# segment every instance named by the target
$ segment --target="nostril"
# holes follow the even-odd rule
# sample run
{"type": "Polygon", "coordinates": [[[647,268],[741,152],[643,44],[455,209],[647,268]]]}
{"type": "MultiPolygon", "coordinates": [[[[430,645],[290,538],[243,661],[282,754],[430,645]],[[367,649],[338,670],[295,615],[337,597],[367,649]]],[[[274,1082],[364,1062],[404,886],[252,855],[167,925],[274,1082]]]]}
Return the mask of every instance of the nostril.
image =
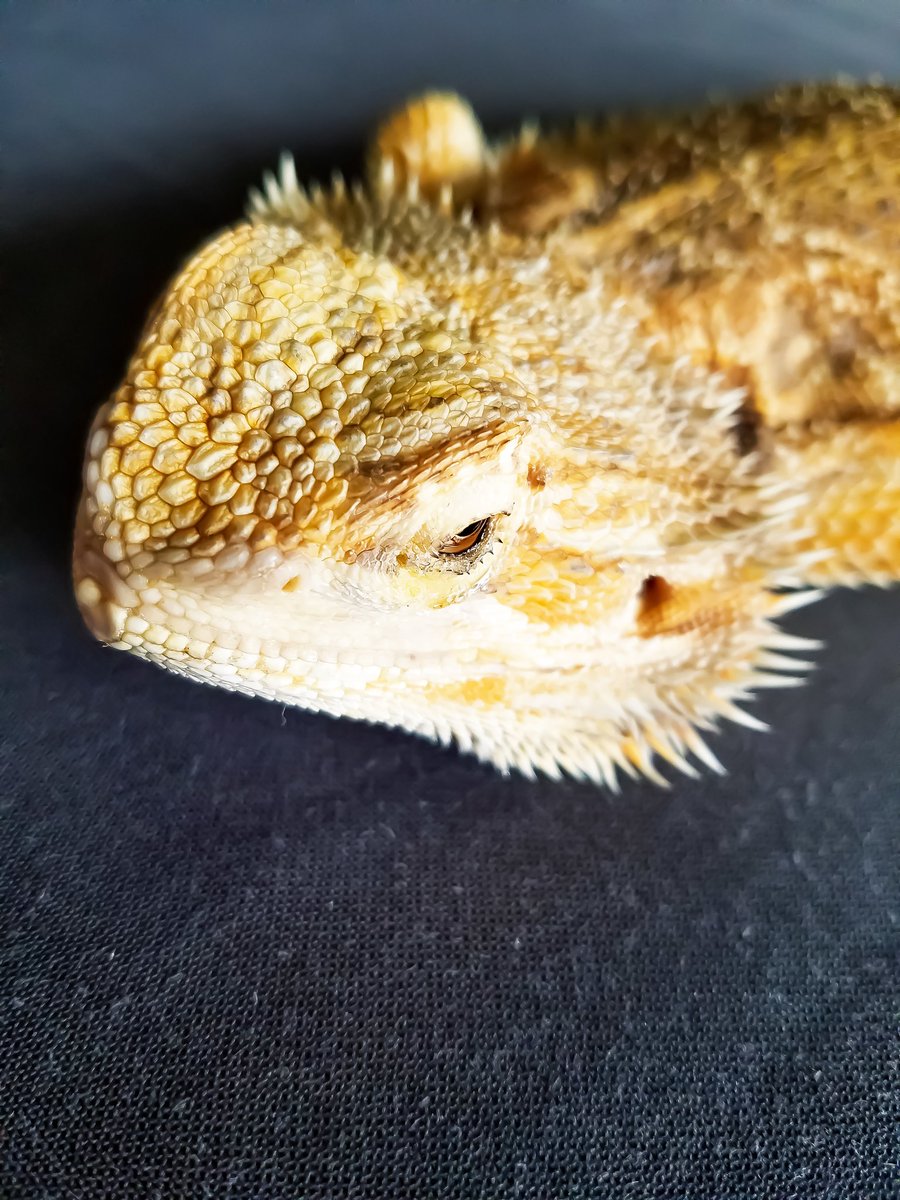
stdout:
{"type": "Polygon", "coordinates": [[[85,544],[83,532],[76,536],[73,563],[73,581],[76,600],[86,625],[97,638],[105,643],[117,642],[122,634],[128,613],[139,605],[140,597],[118,574],[109,560],[85,544]]]}

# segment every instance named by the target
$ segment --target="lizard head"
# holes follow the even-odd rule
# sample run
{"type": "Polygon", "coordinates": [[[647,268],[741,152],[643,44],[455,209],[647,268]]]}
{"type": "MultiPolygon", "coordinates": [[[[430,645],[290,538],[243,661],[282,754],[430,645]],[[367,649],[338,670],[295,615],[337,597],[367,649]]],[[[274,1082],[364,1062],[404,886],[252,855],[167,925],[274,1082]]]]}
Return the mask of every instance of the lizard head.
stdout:
{"type": "Polygon", "coordinates": [[[98,414],[88,444],[75,548],[76,595],[86,622],[98,638],[203,680],[336,712],[391,716],[388,693],[398,693],[397,718],[409,724],[417,706],[402,677],[431,679],[436,662],[457,673],[484,637],[478,618],[464,618],[465,603],[486,592],[527,514],[529,451],[538,424],[508,363],[477,345],[389,263],[282,227],[243,225],[220,236],[185,267],[152,317],[122,385],[98,414]]]}
{"type": "MultiPolygon", "coordinates": [[[[765,517],[765,500],[723,433],[724,407],[708,386],[648,390],[631,359],[620,365],[605,351],[593,385],[606,407],[568,404],[559,366],[590,384],[591,361],[546,351],[555,333],[545,310],[540,355],[528,320],[484,297],[480,273],[441,243],[431,256],[432,287],[404,261],[403,242],[423,242],[415,207],[393,230],[393,251],[331,219],[255,222],[228,229],[187,264],[150,320],[121,387],[99,413],[90,437],[75,545],[76,596],[89,628],[101,639],[199,680],[334,714],[383,721],[472,749],[501,767],[613,778],[616,766],[651,772],[654,751],[686,768],[686,749],[710,758],[694,727],[730,707],[754,673],[774,602],[747,531],[765,517]],[[524,352],[503,331],[518,320],[524,352]],[[445,282],[462,272],[468,292],[445,282]],[[615,395],[629,399],[617,417],[615,395]]],[[[534,312],[535,267],[502,286],[534,312]]],[[[595,312],[595,299],[572,295],[570,311],[595,312]]],[[[591,327],[591,345],[619,336],[591,327]]]]}

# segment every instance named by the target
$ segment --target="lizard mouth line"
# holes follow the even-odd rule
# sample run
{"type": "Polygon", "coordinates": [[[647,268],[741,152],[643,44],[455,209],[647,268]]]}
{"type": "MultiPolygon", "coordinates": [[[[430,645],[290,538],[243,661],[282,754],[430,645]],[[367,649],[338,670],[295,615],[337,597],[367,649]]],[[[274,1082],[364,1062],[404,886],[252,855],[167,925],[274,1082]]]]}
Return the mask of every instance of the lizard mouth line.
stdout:
{"type": "MultiPolygon", "coordinates": [[[[362,666],[485,676],[511,669],[536,677],[627,667],[629,662],[686,654],[684,649],[667,650],[667,644],[717,632],[727,639],[732,632],[755,628],[758,619],[747,606],[725,600],[711,606],[703,589],[678,587],[659,576],[647,576],[636,593],[635,615],[628,628],[606,635],[599,626],[587,638],[576,623],[540,659],[510,633],[502,651],[481,646],[476,636],[446,642],[443,613],[434,614],[432,641],[411,642],[405,632],[409,620],[405,611],[372,612],[370,619],[374,636],[366,646],[349,646],[341,635],[348,621],[332,620],[330,637],[323,625],[303,616],[291,618],[291,602],[297,594],[298,573],[290,574],[291,588],[264,588],[253,597],[217,597],[197,588],[176,590],[164,583],[151,586],[140,576],[135,589],[135,574],[122,579],[113,565],[94,549],[80,547],[75,564],[76,596],[85,621],[96,635],[117,646],[166,657],[170,662],[229,665],[236,670],[303,672],[326,664],[351,671],[362,666]]],[[[499,630],[517,616],[498,605],[495,622],[499,630]]],[[[755,606],[764,616],[776,601],[763,591],[764,604],[755,606]]],[[[519,621],[523,634],[528,622],[519,621]]]]}

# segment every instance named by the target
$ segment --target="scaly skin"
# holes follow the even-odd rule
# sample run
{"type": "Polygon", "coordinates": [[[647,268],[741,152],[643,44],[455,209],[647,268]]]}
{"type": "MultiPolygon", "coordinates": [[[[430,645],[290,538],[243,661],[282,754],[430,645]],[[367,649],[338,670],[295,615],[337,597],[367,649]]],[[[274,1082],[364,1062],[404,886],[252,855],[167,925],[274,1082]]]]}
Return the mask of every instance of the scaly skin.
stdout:
{"type": "Polygon", "coordinates": [[[666,119],[634,118],[489,147],[470,109],[455,96],[428,95],[385,122],[373,142],[366,186],[302,192],[289,162],[252,199],[250,221],[224,231],[184,267],[151,317],[120,389],[99,413],[89,442],[75,544],[76,596],[95,635],[192,678],[330,713],[385,722],[468,748],[500,767],[614,781],[617,768],[653,775],[656,754],[690,771],[689,753],[718,766],[699,734],[723,716],[753,722],[737,705],[756,687],[795,682],[805,665],[779,652],[807,645],[778,631],[772,619],[818,593],[788,590],[811,584],[890,582],[900,572],[900,101],[889,87],[791,88],[759,101],[666,119]]]}

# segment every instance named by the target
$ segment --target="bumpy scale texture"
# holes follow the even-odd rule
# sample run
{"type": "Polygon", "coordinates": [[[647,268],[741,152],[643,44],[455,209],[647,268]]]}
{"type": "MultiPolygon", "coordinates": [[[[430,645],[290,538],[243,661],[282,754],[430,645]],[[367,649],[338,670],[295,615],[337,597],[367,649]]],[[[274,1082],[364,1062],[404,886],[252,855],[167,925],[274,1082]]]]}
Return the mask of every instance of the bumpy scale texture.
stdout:
{"type": "Polygon", "coordinates": [[[222,232],[185,266],[151,316],[121,388],[99,412],[90,437],[74,552],[76,595],[88,625],[100,638],[198,680],[338,715],[385,722],[472,750],[500,767],[614,781],[618,769],[658,776],[657,756],[691,772],[690,755],[719,766],[700,735],[723,717],[755,723],[739,706],[755,687],[796,682],[806,664],[786,653],[813,645],[780,633],[772,620],[831,584],[890,583],[900,571],[900,93],[887,87],[838,85],[790,88],[761,99],[668,118],[632,117],[489,145],[468,105],[453,95],[427,95],[385,121],[373,141],[364,184],[302,190],[289,157],[251,198],[249,220],[222,232]]]}

